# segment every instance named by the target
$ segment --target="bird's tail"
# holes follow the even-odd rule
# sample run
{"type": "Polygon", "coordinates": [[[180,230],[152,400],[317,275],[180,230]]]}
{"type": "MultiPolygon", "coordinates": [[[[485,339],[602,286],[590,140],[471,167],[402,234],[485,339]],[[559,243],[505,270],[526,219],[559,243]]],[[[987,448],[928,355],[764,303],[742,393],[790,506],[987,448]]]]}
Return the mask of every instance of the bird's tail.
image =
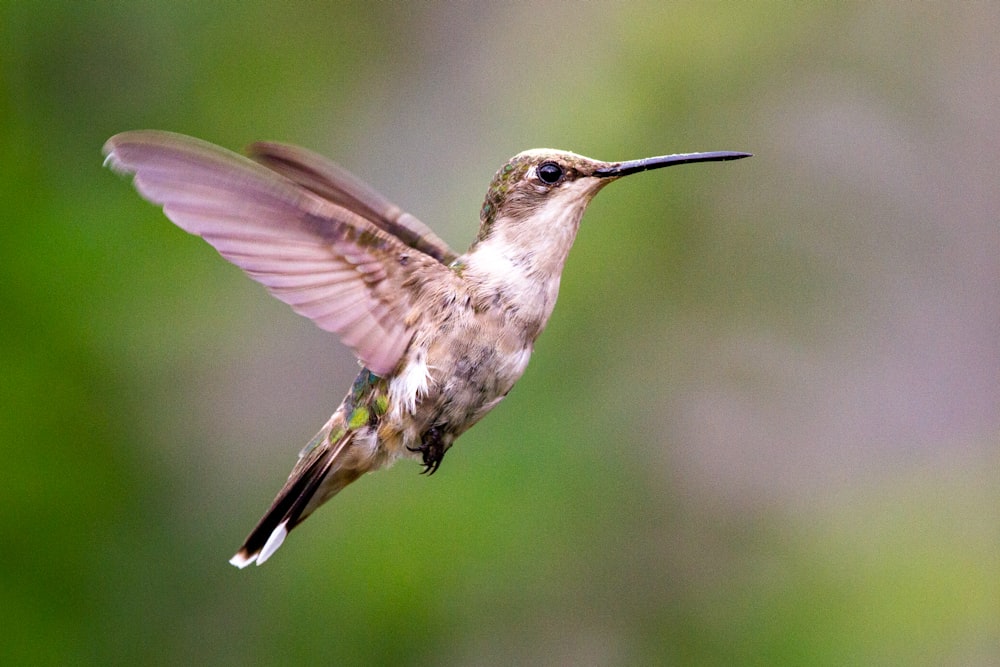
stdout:
{"type": "Polygon", "coordinates": [[[357,430],[339,428],[332,439],[331,432],[335,425],[343,423],[335,416],[304,449],[283,488],[230,562],[241,569],[252,563],[262,564],[279,548],[290,530],[303,521],[317,507],[373,467],[372,458],[357,450],[370,448],[359,447],[354,441],[359,435],[357,430]]]}

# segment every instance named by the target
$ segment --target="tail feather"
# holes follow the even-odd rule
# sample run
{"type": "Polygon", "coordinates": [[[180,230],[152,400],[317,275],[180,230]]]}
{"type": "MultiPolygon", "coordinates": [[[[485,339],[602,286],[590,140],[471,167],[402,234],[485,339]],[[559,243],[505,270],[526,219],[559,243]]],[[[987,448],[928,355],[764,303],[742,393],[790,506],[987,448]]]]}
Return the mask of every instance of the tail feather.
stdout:
{"type": "Polygon", "coordinates": [[[354,432],[348,432],[337,442],[315,447],[304,456],[295,467],[285,485],[278,494],[270,507],[250,533],[237,553],[230,559],[230,563],[242,569],[252,563],[262,564],[280,547],[288,532],[306,519],[313,509],[342,488],[359,477],[363,471],[345,465],[341,455],[353,440],[354,432]]]}

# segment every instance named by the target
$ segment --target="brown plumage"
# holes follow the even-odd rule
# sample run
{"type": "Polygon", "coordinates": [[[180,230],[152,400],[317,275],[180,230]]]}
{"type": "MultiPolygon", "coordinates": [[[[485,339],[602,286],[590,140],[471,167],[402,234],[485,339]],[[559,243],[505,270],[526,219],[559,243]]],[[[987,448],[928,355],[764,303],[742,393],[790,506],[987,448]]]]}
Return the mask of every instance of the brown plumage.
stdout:
{"type": "Polygon", "coordinates": [[[429,228],[332,163],[303,149],[272,143],[253,144],[249,159],[199,140],[166,132],[141,131],[118,134],[105,144],[106,163],[116,170],[133,176],[140,195],[162,206],[167,217],[186,231],[200,236],[282,301],[350,345],[364,366],[338,410],[302,452],[284,487],[231,562],[240,567],[266,561],[292,529],[329,498],[363,474],[387,466],[399,458],[418,458],[432,474],[455,439],[497,405],[519,379],[556,302],[562,269],[587,204],[603,186],[629,173],[689,162],[738,159],[745,153],[688,154],[609,164],[562,151],[536,149],[516,155],[494,177],[481,210],[479,235],[467,253],[456,255],[429,228]]]}

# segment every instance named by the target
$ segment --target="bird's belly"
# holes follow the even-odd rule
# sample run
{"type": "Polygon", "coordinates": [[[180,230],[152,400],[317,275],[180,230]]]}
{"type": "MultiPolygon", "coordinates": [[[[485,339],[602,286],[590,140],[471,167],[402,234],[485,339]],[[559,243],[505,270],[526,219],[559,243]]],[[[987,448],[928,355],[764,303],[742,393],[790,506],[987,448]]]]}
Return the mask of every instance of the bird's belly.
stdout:
{"type": "Polygon", "coordinates": [[[445,434],[446,446],[485,415],[503,399],[526,369],[532,350],[531,343],[518,336],[503,332],[488,336],[474,335],[459,339],[429,341],[428,345],[413,345],[402,371],[390,386],[390,402],[394,419],[403,433],[403,440],[411,447],[433,426],[445,434]]]}
{"type": "Polygon", "coordinates": [[[432,401],[436,412],[448,422],[457,435],[479,420],[502,400],[521,376],[525,370],[532,351],[530,344],[505,345],[496,341],[484,341],[466,346],[461,355],[451,355],[439,361],[439,367],[431,360],[432,375],[437,381],[438,390],[432,401]],[[439,376],[434,372],[438,368],[449,369],[439,376]]]}

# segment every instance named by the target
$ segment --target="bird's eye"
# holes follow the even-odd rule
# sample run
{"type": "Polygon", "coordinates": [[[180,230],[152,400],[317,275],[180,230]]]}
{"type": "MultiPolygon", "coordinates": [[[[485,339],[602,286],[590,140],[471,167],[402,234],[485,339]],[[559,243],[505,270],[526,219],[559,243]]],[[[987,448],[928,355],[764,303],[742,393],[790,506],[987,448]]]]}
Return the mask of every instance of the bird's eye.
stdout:
{"type": "Polygon", "coordinates": [[[557,183],[563,176],[563,168],[555,162],[545,162],[537,167],[537,174],[539,179],[544,183],[551,185],[557,183]]]}

